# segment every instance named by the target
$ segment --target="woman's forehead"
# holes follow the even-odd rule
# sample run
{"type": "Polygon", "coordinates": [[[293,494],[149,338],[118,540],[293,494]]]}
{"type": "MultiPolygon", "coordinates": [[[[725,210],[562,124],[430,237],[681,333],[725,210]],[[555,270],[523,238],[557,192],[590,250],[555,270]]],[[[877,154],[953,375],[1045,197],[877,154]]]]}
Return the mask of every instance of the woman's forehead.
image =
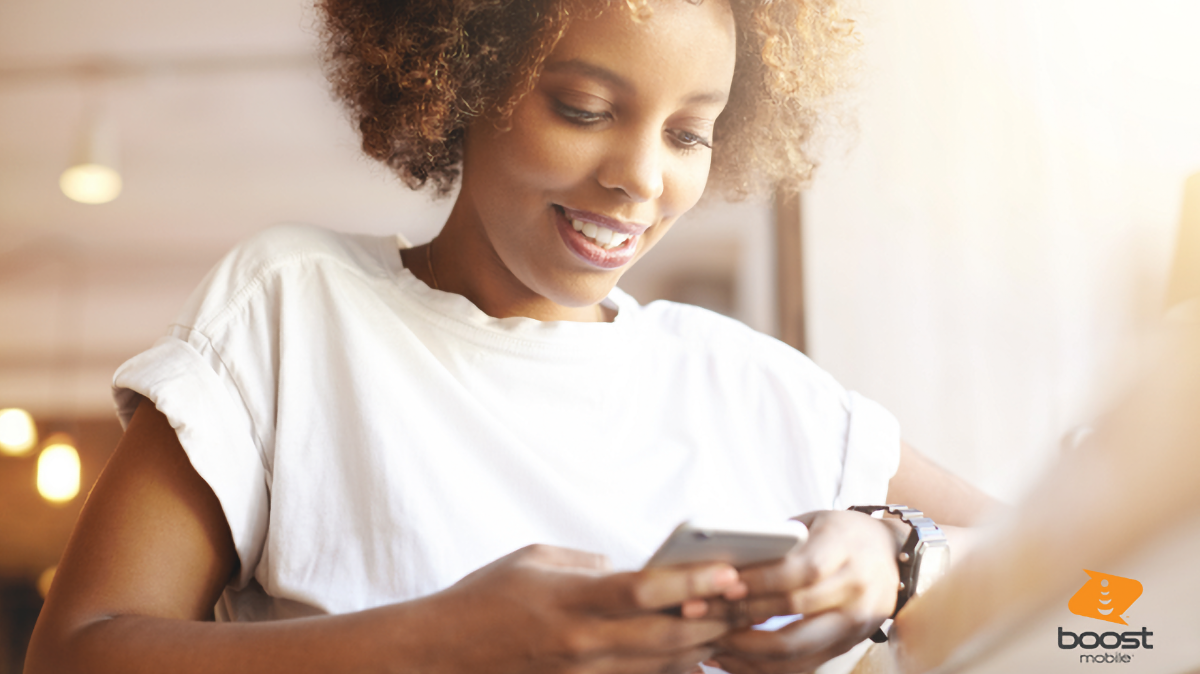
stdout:
{"type": "Polygon", "coordinates": [[[637,16],[621,3],[615,4],[598,16],[574,20],[546,62],[545,73],[568,71],[605,81],[615,87],[627,89],[632,93],[646,93],[646,87],[693,88],[728,92],[736,56],[736,29],[733,15],[727,0],[708,0],[698,3],[682,0],[659,0],[650,4],[652,12],[647,16],[637,16]]]}

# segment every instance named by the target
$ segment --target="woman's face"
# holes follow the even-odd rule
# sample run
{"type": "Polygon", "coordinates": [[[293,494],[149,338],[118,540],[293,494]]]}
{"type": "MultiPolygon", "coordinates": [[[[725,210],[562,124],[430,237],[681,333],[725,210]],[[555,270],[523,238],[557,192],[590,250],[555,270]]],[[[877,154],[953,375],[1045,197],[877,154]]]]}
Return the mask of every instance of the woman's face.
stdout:
{"type": "MultiPolygon", "coordinates": [[[[449,224],[476,241],[462,250],[475,250],[474,270],[493,285],[508,285],[513,301],[525,307],[543,298],[563,309],[589,307],[604,298],[627,268],[644,255],[701,196],[709,174],[713,125],[727,102],[735,63],[735,23],[726,0],[710,0],[697,4],[681,0],[666,0],[654,4],[652,17],[638,22],[620,5],[591,21],[574,21],[549,58],[535,89],[514,109],[509,130],[499,132],[490,121],[480,120],[466,130],[462,190],[449,224]]],[[[532,311],[492,311],[488,313],[545,313],[532,311]]]]}

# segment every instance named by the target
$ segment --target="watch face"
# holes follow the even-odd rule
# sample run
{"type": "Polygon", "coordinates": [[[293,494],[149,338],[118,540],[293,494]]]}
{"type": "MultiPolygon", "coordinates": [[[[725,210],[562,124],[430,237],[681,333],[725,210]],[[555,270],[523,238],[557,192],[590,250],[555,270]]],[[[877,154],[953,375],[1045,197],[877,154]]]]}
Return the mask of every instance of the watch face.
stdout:
{"type": "Polygon", "coordinates": [[[918,595],[922,594],[938,579],[948,570],[950,562],[950,546],[944,545],[926,545],[921,555],[919,566],[916,570],[917,579],[914,593],[918,595]]]}

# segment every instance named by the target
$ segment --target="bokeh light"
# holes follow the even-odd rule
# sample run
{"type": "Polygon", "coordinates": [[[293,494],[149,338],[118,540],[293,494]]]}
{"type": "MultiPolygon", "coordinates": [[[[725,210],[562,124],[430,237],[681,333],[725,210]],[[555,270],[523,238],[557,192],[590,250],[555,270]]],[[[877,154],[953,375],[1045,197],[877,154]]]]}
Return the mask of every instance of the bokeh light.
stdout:
{"type": "Polygon", "coordinates": [[[37,444],[37,437],[36,426],[32,417],[27,411],[17,408],[0,409],[0,453],[12,456],[21,456],[27,454],[37,444]]]}
{"type": "Polygon", "coordinates": [[[37,589],[41,597],[45,599],[47,596],[57,570],[57,566],[51,566],[43,571],[39,576],[36,583],[37,589]]]}
{"type": "Polygon", "coordinates": [[[112,201],[121,193],[122,181],[120,174],[114,169],[100,164],[89,163],[76,165],[67,169],[60,177],[60,188],[65,195],[74,201],[87,204],[102,204],[112,201]]]}
{"type": "Polygon", "coordinates": [[[52,439],[39,455],[37,470],[37,488],[42,497],[53,503],[65,503],[74,498],[79,492],[81,479],[81,466],[78,453],[69,438],[52,439]]]}

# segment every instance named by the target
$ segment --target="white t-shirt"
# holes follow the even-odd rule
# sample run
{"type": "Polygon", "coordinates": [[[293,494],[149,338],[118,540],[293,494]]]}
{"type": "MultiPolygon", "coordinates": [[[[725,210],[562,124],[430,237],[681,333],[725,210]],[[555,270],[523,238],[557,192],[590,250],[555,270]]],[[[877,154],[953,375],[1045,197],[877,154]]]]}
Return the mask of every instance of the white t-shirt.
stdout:
{"type": "Polygon", "coordinates": [[[604,301],[618,313],[612,323],[541,322],[527,318],[490,318],[462,296],[430,289],[402,266],[399,238],[343,235],[308,226],[275,226],[237,247],[205,279],[165,338],[118,369],[113,390],[123,424],[144,395],[168,417],[198,474],[211,486],[227,518],[242,568],[217,609],[222,619],[248,620],[355,611],[433,593],[503,555],[535,541],[605,553],[619,569],[639,568],[676,524],[687,518],[781,519],[812,510],[881,502],[899,461],[899,427],[880,405],[845,390],[801,353],[730,319],[699,308],[662,301],[643,306],[617,289],[604,301]]]}

